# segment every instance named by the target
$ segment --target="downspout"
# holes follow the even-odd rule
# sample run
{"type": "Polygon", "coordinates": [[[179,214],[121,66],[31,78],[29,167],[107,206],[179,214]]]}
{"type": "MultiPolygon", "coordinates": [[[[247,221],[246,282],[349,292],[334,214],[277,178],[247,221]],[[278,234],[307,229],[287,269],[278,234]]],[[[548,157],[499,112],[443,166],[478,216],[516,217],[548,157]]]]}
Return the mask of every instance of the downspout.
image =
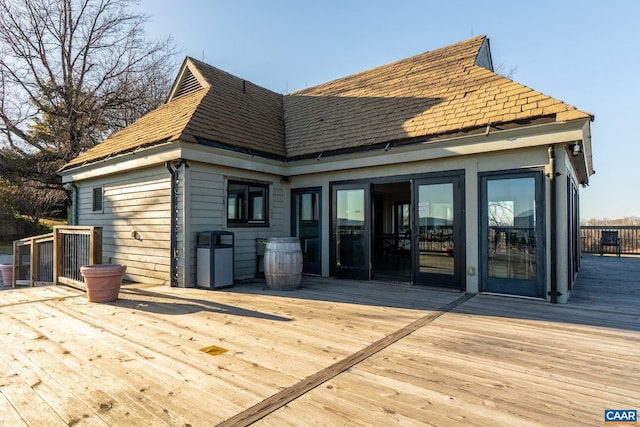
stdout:
{"type": "Polygon", "coordinates": [[[177,254],[176,250],[177,246],[177,229],[176,231],[178,202],[177,197],[177,182],[178,178],[177,169],[173,168],[170,161],[166,161],[165,165],[171,175],[170,184],[170,190],[171,194],[170,201],[170,277],[170,287],[177,287],[177,254]]]}
{"type": "Polygon", "coordinates": [[[178,170],[183,164],[186,168],[190,167],[185,159],[180,159],[172,165],[170,161],[165,162],[165,165],[171,175],[171,185],[170,189],[171,193],[170,202],[170,209],[171,213],[170,224],[171,229],[170,234],[170,287],[178,287],[178,277],[177,262],[179,254],[178,251],[177,239],[178,235],[178,217],[180,214],[178,203],[178,185],[179,181],[178,170]]]}
{"type": "Polygon", "coordinates": [[[72,208],[70,221],[70,225],[78,225],[79,221],[79,208],[78,204],[79,200],[79,193],[78,188],[74,181],[71,181],[63,185],[65,189],[71,192],[71,202],[72,208]]]}
{"type": "Polygon", "coordinates": [[[556,176],[560,174],[555,173],[555,152],[553,144],[548,146],[549,167],[549,171],[547,175],[549,179],[550,187],[550,222],[549,229],[551,230],[550,249],[550,257],[551,261],[550,272],[550,290],[548,294],[551,298],[551,303],[556,304],[558,301],[558,297],[560,294],[557,289],[557,275],[556,256],[557,252],[556,243],[556,224],[557,220],[556,216],[556,176]]]}
{"type": "Polygon", "coordinates": [[[71,181],[70,184],[73,194],[72,205],[73,203],[73,210],[72,225],[79,225],[79,190],[75,182],[71,181]]]}

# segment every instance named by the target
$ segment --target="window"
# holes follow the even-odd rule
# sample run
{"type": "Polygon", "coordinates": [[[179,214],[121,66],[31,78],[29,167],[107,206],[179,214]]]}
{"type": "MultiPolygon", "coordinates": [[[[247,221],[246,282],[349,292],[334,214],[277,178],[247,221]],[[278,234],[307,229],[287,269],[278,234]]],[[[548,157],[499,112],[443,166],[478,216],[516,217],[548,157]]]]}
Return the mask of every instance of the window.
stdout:
{"type": "Polygon", "coordinates": [[[395,215],[394,219],[396,228],[396,234],[406,234],[410,232],[411,225],[410,224],[410,211],[411,207],[410,202],[395,202],[395,215]]]}
{"type": "Polygon", "coordinates": [[[93,188],[92,205],[92,211],[95,212],[102,212],[103,210],[103,187],[93,188]]]}
{"type": "Polygon", "coordinates": [[[229,224],[238,224],[259,225],[261,226],[268,225],[268,185],[266,184],[241,182],[237,181],[228,181],[227,197],[227,220],[229,224]]]}

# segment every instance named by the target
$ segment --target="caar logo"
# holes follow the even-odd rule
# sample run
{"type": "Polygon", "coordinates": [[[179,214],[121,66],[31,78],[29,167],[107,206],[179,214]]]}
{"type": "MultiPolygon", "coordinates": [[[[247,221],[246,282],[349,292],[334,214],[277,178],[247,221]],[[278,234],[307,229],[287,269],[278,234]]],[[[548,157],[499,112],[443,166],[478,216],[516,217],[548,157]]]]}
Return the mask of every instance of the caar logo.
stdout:
{"type": "Polygon", "coordinates": [[[622,425],[623,424],[637,424],[637,411],[635,410],[608,409],[604,411],[604,420],[605,424],[611,425],[618,424],[622,425]]]}

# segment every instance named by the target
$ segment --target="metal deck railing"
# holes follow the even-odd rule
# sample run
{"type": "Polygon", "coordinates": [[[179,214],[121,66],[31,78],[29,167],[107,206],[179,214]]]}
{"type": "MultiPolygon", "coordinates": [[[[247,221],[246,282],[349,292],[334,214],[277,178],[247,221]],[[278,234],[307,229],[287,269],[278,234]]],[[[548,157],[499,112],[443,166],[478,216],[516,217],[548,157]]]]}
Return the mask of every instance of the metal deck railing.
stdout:
{"type": "MultiPolygon", "coordinates": [[[[581,247],[583,253],[600,253],[600,241],[603,231],[617,231],[621,242],[621,254],[640,254],[640,226],[603,226],[597,225],[595,226],[581,226],[581,247]]],[[[611,252],[611,248],[604,248],[606,252],[611,252]]]]}

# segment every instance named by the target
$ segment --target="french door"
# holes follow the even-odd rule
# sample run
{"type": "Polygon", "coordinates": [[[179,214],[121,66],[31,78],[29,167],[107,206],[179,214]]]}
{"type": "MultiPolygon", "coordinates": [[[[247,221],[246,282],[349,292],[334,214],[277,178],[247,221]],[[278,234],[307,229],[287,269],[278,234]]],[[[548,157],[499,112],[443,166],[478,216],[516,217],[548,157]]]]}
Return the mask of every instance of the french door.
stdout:
{"type": "Polygon", "coordinates": [[[413,195],[414,200],[413,207],[413,247],[415,275],[415,282],[419,284],[464,289],[464,267],[465,261],[463,191],[463,176],[445,176],[415,180],[413,195]]]}
{"type": "Polygon", "coordinates": [[[322,249],[321,232],[322,228],[321,213],[321,188],[312,188],[308,189],[300,189],[292,190],[292,224],[291,235],[299,238],[303,257],[303,273],[312,274],[321,274],[321,259],[322,249]]]}
{"type": "Polygon", "coordinates": [[[341,277],[370,280],[370,229],[371,205],[370,184],[366,183],[358,184],[341,184],[332,186],[332,220],[331,241],[332,275],[341,277]]]}
{"type": "Polygon", "coordinates": [[[481,222],[480,226],[481,244],[480,259],[481,273],[481,291],[544,298],[545,285],[545,247],[544,202],[542,173],[536,171],[480,175],[481,191],[481,222]]]}

